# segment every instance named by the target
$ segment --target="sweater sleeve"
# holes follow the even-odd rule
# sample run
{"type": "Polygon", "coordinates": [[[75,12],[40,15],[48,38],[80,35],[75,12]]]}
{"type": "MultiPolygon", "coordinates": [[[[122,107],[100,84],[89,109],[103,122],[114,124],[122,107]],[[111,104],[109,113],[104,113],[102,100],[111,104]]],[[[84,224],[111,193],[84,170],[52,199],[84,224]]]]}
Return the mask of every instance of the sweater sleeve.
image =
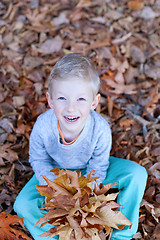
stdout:
{"type": "Polygon", "coordinates": [[[51,180],[52,180],[56,177],[54,174],[49,171],[54,168],[53,163],[53,159],[49,156],[47,152],[42,138],[41,137],[40,132],[40,127],[38,123],[36,122],[33,128],[32,132],[30,136],[29,147],[29,161],[35,174],[37,179],[41,185],[46,184],[46,182],[42,176],[44,175],[51,180]]]}
{"type": "Polygon", "coordinates": [[[97,136],[97,141],[95,144],[93,152],[91,157],[89,161],[88,162],[86,170],[86,175],[89,174],[92,169],[96,170],[94,176],[100,177],[97,180],[98,183],[102,182],[106,177],[108,166],[109,168],[109,159],[111,148],[112,143],[112,139],[111,130],[109,125],[107,122],[104,124],[102,123],[103,126],[97,131],[98,138],[97,136]]]}

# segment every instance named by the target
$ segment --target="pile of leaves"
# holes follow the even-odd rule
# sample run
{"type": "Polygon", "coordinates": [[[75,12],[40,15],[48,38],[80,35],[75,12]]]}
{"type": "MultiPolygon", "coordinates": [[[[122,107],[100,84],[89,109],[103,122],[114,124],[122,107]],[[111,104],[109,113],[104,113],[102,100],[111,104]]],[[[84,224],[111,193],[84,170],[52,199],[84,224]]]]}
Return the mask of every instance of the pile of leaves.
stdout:
{"type": "Polygon", "coordinates": [[[95,171],[93,169],[87,177],[81,176],[81,171],[58,170],[60,169],[56,168],[50,171],[59,176],[51,182],[47,177],[43,176],[48,185],[36,185],[37,189],[41,195],[46,197],[46,201],[45,208],[47,212],[43,218],[42,216],[36,224],[37,225],[41,224],[41,227],[48,223],[54,225],[50,230],[43,233],[39,236],[52,237],[58,234],[60,240],[64,239],[79,240],[92,239],[98,240],[102,239],[105,240],[107,236],[111,233],[111,228],[114,228],[120,230],[126,225],[131,227],[131,223],[120,211],[116,211],[121,205],[117,204],[114,200],[116,199],[118,193],[106,194],[109,189],[118,183],[110,183],[106,185],[99,184],[95,182],[94,188],[92,191],[92,186],[93,182],[98,178],[96,177],[92,177],[95,171]]]}

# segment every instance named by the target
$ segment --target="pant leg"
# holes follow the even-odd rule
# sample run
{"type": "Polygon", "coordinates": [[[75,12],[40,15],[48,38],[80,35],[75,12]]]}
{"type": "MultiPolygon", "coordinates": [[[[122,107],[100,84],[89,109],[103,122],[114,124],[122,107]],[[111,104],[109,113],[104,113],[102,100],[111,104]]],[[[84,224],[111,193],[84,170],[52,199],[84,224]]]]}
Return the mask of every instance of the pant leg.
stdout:
{"type": "Polygon", "coordinates": [[[111,240],[127,240],[132,239],[133,235],[137,232],[139,219],[139,210],[140,206],[143,196],[146,184],[147,178],[147,173],[145,168],[136,163],[132,161],[127,160],[113,157],[110,157],[110,166],[109,166],[106,178],[103,182],[104,185],[108,183],[115,182],[119,183],[114,187],[118,187],[119,192],[118,196],[117,201],[120,205],[122,205],[119,210],[123,213],[123,215],[129,219],[132,223],[132,226],[130,230],[128,226],[127,226],[122,230],[113,230],[112,237],[111,235],[111,240]]]}
{"type": "MultiPolygon", "coordinates": [[[[35,186],[38,182],[35,176],[35,174],[24,187],[18,195],[14,204],[14,210],[17,214],[19,216],[24,218],[24,224],[27,229],[28,229],[32,236],[35,240],[46,240],[49,238],[45,237],[38,237],[38,235],[39,235],[53,227],[53,225],[47,224],[41,228],[38,227],[41,225],[34,227],[34,224],[38,221],[40,217],[45,216],[41,213],[46,211],[42,210],[44,202],[44,197],[40,195],[35,186]]],[[[49,239],[55,239],[59,239],[58,236],[55,236],[49,239]]]]}

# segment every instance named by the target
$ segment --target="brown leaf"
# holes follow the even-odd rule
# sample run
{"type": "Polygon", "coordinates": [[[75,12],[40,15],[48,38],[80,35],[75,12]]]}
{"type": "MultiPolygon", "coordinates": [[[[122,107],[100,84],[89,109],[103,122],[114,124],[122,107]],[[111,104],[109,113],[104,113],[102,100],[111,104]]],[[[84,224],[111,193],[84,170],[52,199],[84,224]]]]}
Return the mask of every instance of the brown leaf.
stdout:
{"type": "Polygon", "coordinates": [[[128,8],[132,10],[137,11],[143,9],[144,5],[144,1],[140,0],[132,0],[128,2],[128,8]]]}
{"type": "Polygon", "coordinates": [[[13,103],[16,108],[18,108],[25,104],[25,97],[23,96],[14,96],[13,99],[13,103]]]}
{"type": "Polygon", "coordinates": [[[94,191],[96,195],[100,195],[105,193],[112,187],[118,184],[119,183],[110,183],[106,185],[100,184],[98,186],[97,181],[95,184],[94,191]]]}
{"type": "Polygon", "coordinates": [[[24,59],[24,63],[22,67],[27,70],[29,71],[36,67],[40,66],[43,62],[43,59],[38,57],[26,56],[24,59]]]}
{"type": "Polygon", "coordinates": [[[33,44],[33,48],[37,50],[35,51],[37,51],[43,54],[52,54],[52,53],[60,51],[62,47],[63,43],[63,41],[61,37],[57,35],[56,37],[49,39],[48,39],[43,43],[39,46],[34,46],[33,44]]]}
{"type": "Polygon", "coordinates": [[[156,237],[154,238],[159,239],[160,237],[160,223],[159,223],[154,230],[153,237],[156,237]]]}
{"type": "Polygon", "coordinates": [[[10,149],[10,145],[8,144],[4,144],[6,145],[0,146],[0,160],[2,165],[0,166],[4,166],[4,161],[3,159],[7,160],[9,162],[13,162],[19,159],[18,154],[14,151],[10,149]]]}
{"type": "Polygon", "coordinates": [[[83,7],[81,8],[85,7],[89,7],[93,4],[91,0],[79,0],[78,4],[75,6],[78,8],[80,8],[83,7]]]}
{"type": "Polygon", "coordinates": [[[107,205],[101,208],[97,208],[95,216],[96,216],[104,222],[103,224],[109,226],[109,227],[113,227],[117,229],[121,229],[125,226],[123,225],[127,225],[131,227],[132,223],[119,211],[114,211],[111,209],[116,208],[116,209],[121,205],[115,204],[117,203],[109,202],[111,203],[107,203],[107,205]]]}
{"type": "Polygon", "coordinates": [[[55,192],[54,191],[54,196],[61,195],[72,196],[71,192],[70,194],[69,191],[57,184],[48,179],[47,177],[43,176],[43,177],[47,183],[49,187],[51,187],[55,192]]]}
{"type": "Polygon", "coordinates": [[[41,13],[39,13],[38,9],[35,9],[32,13],[30,9],[26,9],[28,10],[28,14],[27,12],[26,16],[32,25],[38,27],[36,26],[41,27],[40,21],[41,23],[42,21],[42,19],[43,21],[46,14],[46,12],[44,11],[41,13]]]}
{"type": "Polygon", "coordinates": [[[145,57],[143,50],[142,50],[138,47],[134,45],[132,45],[130,49],[130,54],[132,59],[133,57],[133,60],[137,63],[144,63],[146,58],[145,57]]]}
{"type": "Polygon", "coordinates": [[[107,85],[111,87],[112,89],[110,90],[109,88],[109,92],[113,93],[114,94],[120,94],[124,93],[129,94],[135,94],[137,92],[136,87],[136,85],[134,84],[130,84],[126,85],[122,84],[119,84],[110,79],[104,79],[107,85]]]}
{"type": "Polygon", "coordinates": [[[8,214],[4,213],[6,212],[1,212],[0,215],[0,239],[3,240],[10,240],[14,239],[16,240],[20,239],[20,237],[27,240],[32,240],[28,236],[21,231],[18,230],[13,227],[15,225],[19,224],[24,228],[23,218],[16,216],[15,216],[8,214]]]}

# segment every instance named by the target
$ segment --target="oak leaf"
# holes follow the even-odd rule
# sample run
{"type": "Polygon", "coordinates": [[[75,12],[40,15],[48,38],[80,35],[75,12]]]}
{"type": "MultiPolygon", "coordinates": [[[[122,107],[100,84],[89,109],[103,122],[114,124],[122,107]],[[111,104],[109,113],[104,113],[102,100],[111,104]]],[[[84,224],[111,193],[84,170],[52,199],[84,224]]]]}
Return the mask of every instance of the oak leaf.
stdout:
{"type": "Polygon", "coordinates": [[[14,227],[14,226],[19,224],[24,228],[23,218],[16,216],[15,216],[8,214],[4,213],[6,212],[1,212],[0,215],[0,239],[3,240],[17,240],[21,238],[22,239],[27,240],[31,240],[31,238],[26,235],[26,234],[19,230],[15,228],[14,227]]]}
{"type": "Polygon", "coordinates": [[[4,166],[5,164],[4,159],[8,162],[12,163],[13,162],[19,159],[18,156],[18,154],[14,151],[11,149],[10,148],[10,144],[5,144],[2,146],[0,146],[0,166],[4,166]]]}

